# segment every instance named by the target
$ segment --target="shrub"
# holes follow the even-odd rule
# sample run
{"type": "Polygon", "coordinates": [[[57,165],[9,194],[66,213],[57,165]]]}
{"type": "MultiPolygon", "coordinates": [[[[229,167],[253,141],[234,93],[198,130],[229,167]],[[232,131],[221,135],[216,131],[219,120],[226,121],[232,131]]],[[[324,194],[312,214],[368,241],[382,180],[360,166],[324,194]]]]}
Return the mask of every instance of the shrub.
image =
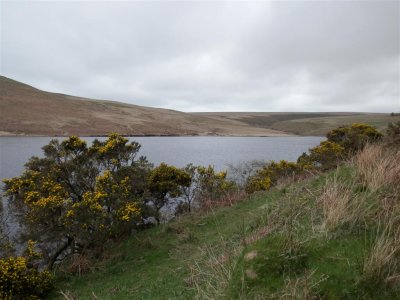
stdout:
{"type": "Polygon", "coordinates": [[[195,199],[201,206],[205,203],[209,203],[206,205],[209,206],[210,202],[214,202],[222,198],[231,192],[236,190],[236,186],[234,182],[227,179],[227,171],[216,172],[213,166],[204,167],[199,165],[196,170],[197,173],[194,178],[193,185],[194,183],[196,191],[195,199]]]}
{"type": "Polygon", "coordinates": [[[197,207],[206,208],[217,206],[223,206],[227,204],[239,201],[243,195],[239,192],[236,184],[227,178],[227,171],[216,172],[213,166],[203,167],[205,166],[195,166],[190,164],[185,167],[184,171],[191,177],[191,184],[188,186],[183,186],[183,201],[179,208],[181,212],[187,211],[191,212],[193,204],[197,207]]]}
{"type": "Polygon", "coordinates": [[[249,193],[253,193],[257,191],[266,191],[270,189],[271,187],[271,180],[270,178],[266,176],[262,176],[261,174],[257,174],[254,176],[249,177],[249,178],[245,187],[246,192],[249,193]]]}
{"type": "Polygon", "coordinates": [[[52,288],[53,278],[51,274],[47,271],[39,271],[37,267],[34,267],[34,262],[40,255],[34,250],[35,244],[30,241],[26,252],[24,256],[10,257],[0,259],[0,298],[5,300],[10,299],[38,299],[52,288]]]}
{"type": "Polygon", "coordinates": [[[254,175],[249,177],[247,183],[245,187],[246,192],[251,193],[256,191],[269,190],[272,186],[277,184],[280,179],[301,174],[304,170],[308,168],[308,165],[304,164],[300,164],[283,160],[277,163],[273,161],[264,166],[263,168],[257,171],[254,175]]]}
{"type": "Polygon", "coordinates": [[[43,147],[45,158],[32,157],[26,165],[26,169],[23,175],[5,181],[5,192],[10,198],[10,203],[13,209],[17,211],[22,225],[27,234],[38,240],[43,247],[50,246],[50,256],[46,259],[50,269],[58,257],[63,253],[72,254],[77,245],[90,249],[103,245],[106,240],[129,231],[140,221],[143,198],[146,187],[146,175],[150,167],[145,158],[135,159],[140,147],[139,143],[133,142],[128,144],[128,140],[116,134],[111,134],[105,142],[94,140],[92,147],[87,147],[86,142],[74,136],[61,142],[53,140],[47,145],[43,147]]]}
{"type": "MultiPolygon", "coordinates": [[[[336,167],[339,162],[344,158],[345,150],[341,145],[334,142],[328,141],[322,141],[320,145],[310,149],[310,153],[308,156],[308,161],[306,161],[314,166],[319,168],[323,170],[327,170],[336,167]]],[[[302,162],[301,160],[298,162],[302,162]]]]}
{"type": "Polygon", "coordinates": [[[394,144],[396,145],[400,143],[400,121],[399,121],[395,123],[389,123],[386,132],[386,136],[385,138],[387,143],[394,144]]]}
{"type": "Polygon", "coordinates": [[[148,178],[150,192],[152,196],[151,199],[156,209],[156,218],[158,222],[160,221],[159,214],[160,209],[168,202],[169,197],[177,197],[183,195],[183,188],[187,188],[190,187],[192,178],[190,174],[183,169],[179,169],[173,166],[170,166],[164,163],[159,164],[161,165],[152,170],[149,175],[149,180],[148,178]]]}
{"type": "Polygon", "coordinates": [[[367,143],[372,143],[381,140],[383,136],[380,132],[376,130],[373,126],[364,124],[355,123],[350,126],[341,126],[327,133],[327,137],[328,141],[334,142],[342,146],[346,153],[353,153],[357,151],[362,149],[367,143]]]}

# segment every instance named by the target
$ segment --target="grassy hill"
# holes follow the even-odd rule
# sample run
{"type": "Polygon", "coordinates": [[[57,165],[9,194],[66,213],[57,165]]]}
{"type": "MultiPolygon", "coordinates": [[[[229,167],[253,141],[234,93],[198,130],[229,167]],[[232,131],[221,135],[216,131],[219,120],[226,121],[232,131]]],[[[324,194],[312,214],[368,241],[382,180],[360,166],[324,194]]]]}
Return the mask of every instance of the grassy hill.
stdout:
{"type": "Polygon", "coordinates": [[[386,127],[387,123],[400,120],[400,116],[392,117],[388,114],[356,113],[254,113],[250,112],[236,113],[187,113],[171,110],[132,105],[113,101],[96,100],[54,93],[46,92],[8,78],[0,76],[0,135],[36,135],[59,136],[77,135],[82,136],[92,136],[105,135],[111,132],[117,132],[124,135],[210,135],[231,136],[281,136],[297,134],[302,135],[324,135],[328,131],[340,125],[350,124],[354,122],[362,122],[372,124],[381,129],[386,127]]]}
{"type": "Polygon", "coordinates": [[[100,262],[87,261],[84,257],[77,258],[75,269],[61,270],[56,289],[48,298],[74,299],[297,299],[400,299],[400,266],[399,189],[400,170],[397,162],[400,154],[387,153],[378,147],[368,147],[362,153],[333,172],[317,175],[300,182],[282,186],[265,193],[258,194],[235,205],[214,210],[208,213],[185,216],[170,223],[139,232],[126,241],[111,247],[100,262]],[[78,270],[77,265],[85,266],[86,274],[71,276],[69,272],[78,270]]]}
{"type": "Polygon", "coordinates": [[[223,119],[212,119],[204,116],[194,115],[172,110],[154,108],[127,104],[111,101],[95,100],[42,91],[24,84],[5,77],[0,77],[0,135],[13,135],[17,134],[34,135],[65,136],[71,135],[88,136],[105,135],[111,132],[117,132],[124,135],[208,135],[265,136],[288,135],[284,132],[266,128],[254,127],[240,121],[223,119]]]}
{"type": "Polygon", "coordinates": [[[400,121],[400,115],[391,116],[384,113],[361,113],[347,112],[335,113],[323,112],[313,113],[307,112],[291,113],[279,112],[275,113],[267,112],[218,112],[214,113],[196,113],[196,115],[212,118],[217,120],[222,119],[233,120],[243,122],[255,127],[266,128],[283,131],[292,134],[310,136],[322,136],[333,129],[343,125],[350,125],[353,123],[365,123],[375,126],[379,130],[383,131],[389,122],[395,122],[400,121]]]}

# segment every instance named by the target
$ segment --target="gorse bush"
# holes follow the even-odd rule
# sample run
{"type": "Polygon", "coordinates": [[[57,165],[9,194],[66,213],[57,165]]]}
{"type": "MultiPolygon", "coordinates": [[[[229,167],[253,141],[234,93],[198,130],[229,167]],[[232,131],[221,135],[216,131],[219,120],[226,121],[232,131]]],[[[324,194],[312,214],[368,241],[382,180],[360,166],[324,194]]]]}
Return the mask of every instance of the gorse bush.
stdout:
{"type": "Polygon", "coordinates": [[[341,153],[341,147],[335,147],[338,145],[331,145],[335,143],[322,142],[320,146],[310,149],[312,153],[311,155],[305,154],[299,157],[297,163],[283,160],[278,162],[272,161],[268,163],[263,167],[255,172],[255,174],[248,177],[245,189],[247,193],[252,193],[256,191],[267,191],[272,187],[277,185],[280,181],[284,181],[290,179],[297,179],[303,174],[322,166],[326,167],[327,164],[338,160],[336,157],[340,157],[340,154],[336,153],[336,149],[339,149],[339,153],[341,153]],[[335,156],[334,160],[330,159],[335,156]]]}
{"type": "Polygon", "coordinates": [[[41,246],[53,245],[50,255],[44,258],[50,268],[61,254],[67,252],[72,253],[77,248],[94,248],[102,245],[106,240],[120,235],[134,228],[140,219],[146,183],[144,175],[150,171],[150,164],[142,157],[136,160],[136,156],[140,146],[135,142],[128,144],[128,140],[116,134],[111,134],[106,141],[94,141],[92,147],[87,147],[86,142],[76,137],[71,137],[61,143],[54,139],[43,148],[45,157],[41,159],[34,157],[27,163],[25,172],[20,176],[4,181],[6,194],[10,197],[10,205],[15,211],[24,213],[16,214],[27,234],[39,241],[41,246]]]}
{"type": "Polygon", "coordinates": [[[383,135],[370,125],[354,123],[350,126],[342,126],[327,133],[327,140],[320,143],[320,145],[310,149],[308,154],[304,153],[298,158],[297,163],[306,164],[325,171],[334,168],[342,161],[349,156],[364,148],[368,143],[372,143],[380,141],[383,135]]]}
{"type": "Polygon", "coordinates": [[[38,299],[51,289],[53,284],[53,277],[49,271],[39,271],[37,267],[34,267],[34,262],[40,257],[39,253],[34,250],[35,245],[36,244],[29,240],[27,249],[24,256],[12,256],[0,259],[0,298],[5,300],[12,299],[38,299]]]}
{"type": "Polygon", "coordinates": [[[272,186],[276,185],[279,180],[285,178],[294,177],[304,172],[305,170],[310,168],[310,164],[289,162],[284,160],[280,160],[282,161],[276,162],[272,161],[259,170],[252,176],[250,176],[245,187],[247,193],[251,193],[256,191],[265,190],[269,190],[272,186]]]}
{"type": "Polygon", "coordinates": [[[216,172],[213,166],[207,166],[209,167],[198,166],[197,168],[196,184],[197,184],[197,196],[198,201],[207,200],[213,201],[218,199],[224,196],[227,192],[231,191],[237,187],[234,182],[227,179],[227,171],[216,172]]]}
{"type": "Polygon", "coordinates": [[[201,204],[201,199],[214,200],[225,196],[226,192],[234,187],[234,184],[226,179],[226,172],[216,172],[213,167],[196,167],[181,169],[163,163],[155,168],[143,157],[137,157],[140,146],[137,142],[128,143],[128,139],[116,134],[112,134],[104,141],[94,140],[91,146],[87,146],[86,142],[74,136],[63,141],[53,140],[43,148],[44,158],[32,157],[26,165],[26,171],[20,176],[5,180],[5,193],[10,199],[10,204],[24,231],[24,235],[36,240],[48,255],[43,259],[50,270],[59,259],[84,250],[88,253],[100,252],[108,241],[142,228],[148,218],[153,217],[160,223],[160,210],[172,198],[189,195],[190,199],[184,197],[184,201],[190,205],[192,200],[201,204]]]}
{"type": "Polygon", "coordinates": [[[375,129],[372,125],[355,123],[350,126],[341,126],[329,132],[327,136],[328,141],[334,142],[342,146],[347,153],[353,153],[357,151],[362,149],[366,144],[375,142],[381,140],[384,135],[375,129]]]}
{"type": "MultiPolygon", "coordinates": [[[[284,161],[276,162],[273,161],[267,164],[253,175],[248,177],[245,187],[246,192],[251,193],[263,190],[268,190],[277,183],[279,179],[297,176],[311,170],[320,170],[325,171],[336,167],[341,162],[349,156],[364,148],[369,143],[373,143],[382,140],[383,135],[370,125],[356,123],[350,126],[342,126],[329,132],[326,141],[322,141],[318,146],[309,149],[309,153],[304,153],[297,158],[297,163],[284,161]]],[[[396,127],[393,124],[390,131],[392,135],[396,135],[396,127]]]]}
{"type": "Polygon", "coordinates": [[[328,140],[321,142],[319,146],[314,147],[309,150],[310,154],[304,154],[300,156],[297,162],[302,165],[306,165],[310,168],[318,168],[322,170],[327,170],[336,167],[339,162],[345,157],[345,150],[341,145],[334,142],[328,140]]]}
{"type": "Polygon", "coordinates": [[[155,216],[157,221],[160,221],[159,211],[167,202],[170,197],[176,197],[181,196],[184,192],[184,188],[190,188],[192,179],[190,174],[184,170],[163,163],[151,171],[148,179],[150,192],[153,197],[151,198],[156,210],[155,216]]]}

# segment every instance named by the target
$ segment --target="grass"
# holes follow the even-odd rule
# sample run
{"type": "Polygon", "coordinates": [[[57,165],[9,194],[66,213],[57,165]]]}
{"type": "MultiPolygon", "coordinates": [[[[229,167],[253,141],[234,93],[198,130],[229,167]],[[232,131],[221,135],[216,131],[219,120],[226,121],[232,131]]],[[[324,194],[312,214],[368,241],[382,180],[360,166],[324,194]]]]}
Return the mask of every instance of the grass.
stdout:
{"type": "Polygon", "coordinates": [[[331,173],[324,174],[253,196],[247,200],[231,206],[215,209],[206,214],[196,214],[182,217],[170,223],[138,233],[116,246],[111,245],[102,262],[92,262],[92,272],[78,276],[60,273],[56,289],[48,298],[73,299],[355,299],[400,299],[400,208],[397,163],[393,159],[398,153],[368,148],[362,154],[331,173]],[[384,179],[369,178],[370,170],[379,169],[384,179]]]}
{"type": "Polygon", "coordinates": [[[137,299],[186,299],[194,297],[197,283],[193,282],[193,271],[197,264],[208,263],[206,258],[212,255],[221,255],[233,246],[242,244],[245,235],[249,235],[263,223],[264,210],[259,208],[271,201],[276,201],[282,192],[273,191],[267,196],[257,196],[248,201],[240,203],[232,207],[226,207],[211,212],[206,215],[196,215],[183,217],[173,222],[146,230],[115,246],[106,254],[107,260],[92,267],[94,271],[80,276],[60,275],[57,289],[48,298],[62,297],[57,292],[61,290],[72,297],[80,299],[92,299],[93,293],[100,299],[129,299],[133,297],[137,299]]]}

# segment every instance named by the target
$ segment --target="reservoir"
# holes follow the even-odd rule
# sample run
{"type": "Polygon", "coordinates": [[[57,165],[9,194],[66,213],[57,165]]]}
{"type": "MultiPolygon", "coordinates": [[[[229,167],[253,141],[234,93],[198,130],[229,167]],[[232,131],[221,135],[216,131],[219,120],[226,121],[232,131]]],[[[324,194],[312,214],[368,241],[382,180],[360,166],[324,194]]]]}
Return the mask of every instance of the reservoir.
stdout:
{"type": "MultiPolygon", "coordinates": [[[[251,137],[215,137],[206,136],[202,137],[130,137],[129,140],[139,142],[142,146],[139,154],[147,157],[149,161],[157,165],[163,162],[179,167],[183,167],[190,163],[207,166],[212,165],[218,170],[228,169],[229,165],[237,165],[240,163],[255,160],[269,161],[270,160],[281,160],[296,161],[297,157],[311,148],[317,145],[326,138],[322,137],[251,137]]],[[[24,164],[28,161],[31,156],[43,156],[41,147],[47,144],[53,138],[49,137],[0,137],[0,179],[8,178],[20,175],[24,168],[24,164]]],[[[90,146],[95,137],[84,137],[84,139],[90,146]]],[[[100,140],[106,139],[101,136],[100,140]]],[[[57,138],[61,140],[66,138],[57,138]]]]}

